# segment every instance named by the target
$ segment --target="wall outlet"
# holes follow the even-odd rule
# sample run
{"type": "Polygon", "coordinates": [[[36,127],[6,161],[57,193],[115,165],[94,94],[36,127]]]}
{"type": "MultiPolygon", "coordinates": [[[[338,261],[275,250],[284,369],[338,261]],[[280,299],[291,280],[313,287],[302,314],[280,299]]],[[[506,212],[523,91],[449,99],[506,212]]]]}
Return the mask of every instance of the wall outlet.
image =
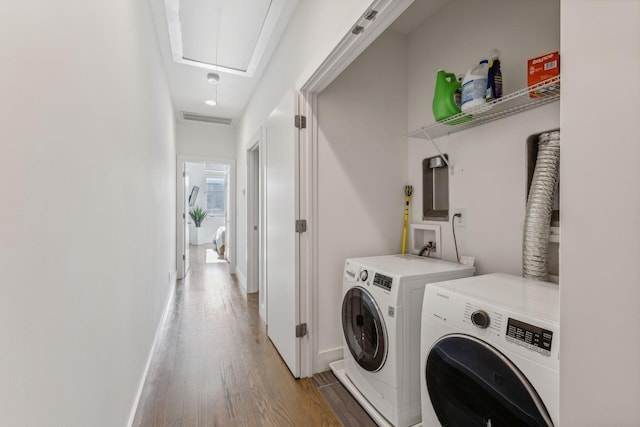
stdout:
{"type": "Polygon", "coordinates": [[[455,226],[460,227],[465,227],[466,225],[466,209],[464,208],[458,208],[454,209],[453,215],[460,214],[462,215],[458,217],[454,217],[455,225],[455,226]]]}

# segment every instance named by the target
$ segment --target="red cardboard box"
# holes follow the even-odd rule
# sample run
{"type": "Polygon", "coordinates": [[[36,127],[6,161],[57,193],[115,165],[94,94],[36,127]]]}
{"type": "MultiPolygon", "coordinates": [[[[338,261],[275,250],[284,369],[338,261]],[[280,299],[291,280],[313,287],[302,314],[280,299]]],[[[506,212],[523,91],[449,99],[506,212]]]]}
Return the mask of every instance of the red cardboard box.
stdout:
{"type": "MultiPolygon", "coordinates": [[[[528,60],[528,87],[560,75],[560,71],[559,52],[556,51],[534,58],[528,60]]],[[[535,91],[530,92],[530,98],[538,98],[551,95],[559,92],[560,88],[560,82],[558,81],[557,83],[540,89],[535,91]]]]}

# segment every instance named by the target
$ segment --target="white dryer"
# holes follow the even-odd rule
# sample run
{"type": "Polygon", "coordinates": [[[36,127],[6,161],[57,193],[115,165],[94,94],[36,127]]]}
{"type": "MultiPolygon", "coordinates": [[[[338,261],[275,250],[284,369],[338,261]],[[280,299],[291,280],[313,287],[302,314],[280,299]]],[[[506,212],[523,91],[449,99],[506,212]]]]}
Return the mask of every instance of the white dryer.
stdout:
{"type": "Polygon", "coordinates": [[[421,386],[423,427],[447,426],[482,427],[552,426],[558,424],[559,404],[559,294],[558,285],[505,274],[491,274],[429,285],[425,289],[421,337],[421,386]]]}
{"type": "Polygon", "coordinates": [[[393,426],[410,426],[420,421],[420,322],[424,290],[427,283],[471,276],[475,268],[441,260],[410,255],[390,255],[373,257],[347,259],[345,263],[343,287],[342,317],[344,352],[344,371],[359,393],[393,426]]]}

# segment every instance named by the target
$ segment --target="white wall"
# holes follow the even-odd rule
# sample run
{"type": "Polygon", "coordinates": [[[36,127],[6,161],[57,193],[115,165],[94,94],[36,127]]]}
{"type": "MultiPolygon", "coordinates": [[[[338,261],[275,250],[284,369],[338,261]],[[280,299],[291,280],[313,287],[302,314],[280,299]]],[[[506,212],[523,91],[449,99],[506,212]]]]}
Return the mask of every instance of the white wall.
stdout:
{"type": "Polygon", "coordinates": [[[640,66],[640,2],[636,0],[618,1],[592,1],[562,0],[562,76],[561,122],[562,132],[561,184],[561,214],[562,230],[560,250],[561,302],[561,426],[637,426],[640,419],[640,312],[637,307],[640,300],[640,271],[637,266],[640,255],[640,170],[638,166],[640,125],[637,104],[640,97],[640,84],[637,77],[640,66]],[[618,86],[610,78],[613,74],[623,76],[618,86]],[[603,165],[602,158],[611,160],[603,165]]]}
{"type": "MultiPolygon", "coordinates": [[[[522,236],[526,201],[526,138],[532,134],[559,127],[559,103],[553,104],[446,137],[440,138],[436,141],[443,152],[448,154],[455,171],[449,176],[450,194],[450,208],[466,208],[466,227],[456,229],[459,254],[475,256],[477,273],[481,274],[499,271],[521,275],[522,236]]],[[[502,51],[501,62],[505,94],[527,87],[527,59],[560,49],[559,0],[529,1],[492,0],[477,2],[470,0],[451,0],[442,7],[409,37],[409,112],[408,129],[414,129],[433,122],[432,103],[437,69],[441,68],[456,74],[463,74],[496,47],[502,51]]],[[[409,142],[409,181],[414,187],[411,211],[411,222],[440,224],[443,259],[452,261],[456,259],[451,223],[422,221],[422,160],[438,153],[427,140],[411,138],[409,142]]]]}
{"type": "Polygon", "coordinates": [[[0,140],[2,144],[0,175],[0,288],[2,295],[0,299],[0,424],[4,426],[126,426],[175,274],[175,162],[174,119],[148,3],[124,1],[100,2],[35,0],[28,2],[3,2],[0,8],[0,55],[7,60],[0,69],[0,140]]]}
{"type": "Polygon", "coordinates": [[[246,208],[247,169],[246,150],[256,142],[254,137],[286,92],[295,86],[301,76],[316,69],[356,21],[365,11],[372,0],[324,0],[322,1],[299,1],[288,26],[268,65],[260,79],[260,83],[256,88],[238,125],[237,144],[237,216],[237,256],[236,269],[239,276],[246,277],[247,265],[246,208]]]}
{"type": "Polygon", "coordinates": [[[204,157],[226,159],[234,159],[236,156],[236,128],[230,126],[192,121],[179,121],[176,126],[177,154],[204,157]]]}
{"type": "Polygon", "coordinates": [[[329,86],[318,97],[318,234],[318,298],[317,305],[319,332],[317,370],[327,369],[327,364],[342,357],[342,334],[340,315],[342,296],[342,277],[345,259],[351,257],[399,253],[401,248],[407,163],[406,124],[407,110],[407,38],[399,33],[385,32],[371,45],[329,86]]]}

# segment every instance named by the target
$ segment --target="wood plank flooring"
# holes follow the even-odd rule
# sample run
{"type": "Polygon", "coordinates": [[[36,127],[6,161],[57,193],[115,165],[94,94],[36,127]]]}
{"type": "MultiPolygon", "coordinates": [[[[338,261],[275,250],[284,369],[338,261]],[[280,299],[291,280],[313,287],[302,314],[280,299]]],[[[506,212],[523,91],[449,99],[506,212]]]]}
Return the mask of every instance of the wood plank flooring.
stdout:
{"type": "Polygon", "coordinates": [[[343,386],[331,371],[327,371],[314,375],[313,378],[322,395],[332,408],[342,423],[346,427],[375,427],[376,424],[365,411],[351,395],[347,389],[343,386]]]}
{"type": "Polygon", "coordinates": [[[138,426],[194,427],[203,426],[367,426],[374,425],[369,417],[341,385],[328,373],[309,379],[295,380],[266,335],[266,328],[259,318],[257,294],[246,295],[229,271],[227,262],[205,264],[206,252],[212,245],[191,246],[191,271],[186,279],[178,282],[175,297],[145,384],[133,425],[138,426]],[[337,407],[338,417],[323,395],[337,407]]]}

